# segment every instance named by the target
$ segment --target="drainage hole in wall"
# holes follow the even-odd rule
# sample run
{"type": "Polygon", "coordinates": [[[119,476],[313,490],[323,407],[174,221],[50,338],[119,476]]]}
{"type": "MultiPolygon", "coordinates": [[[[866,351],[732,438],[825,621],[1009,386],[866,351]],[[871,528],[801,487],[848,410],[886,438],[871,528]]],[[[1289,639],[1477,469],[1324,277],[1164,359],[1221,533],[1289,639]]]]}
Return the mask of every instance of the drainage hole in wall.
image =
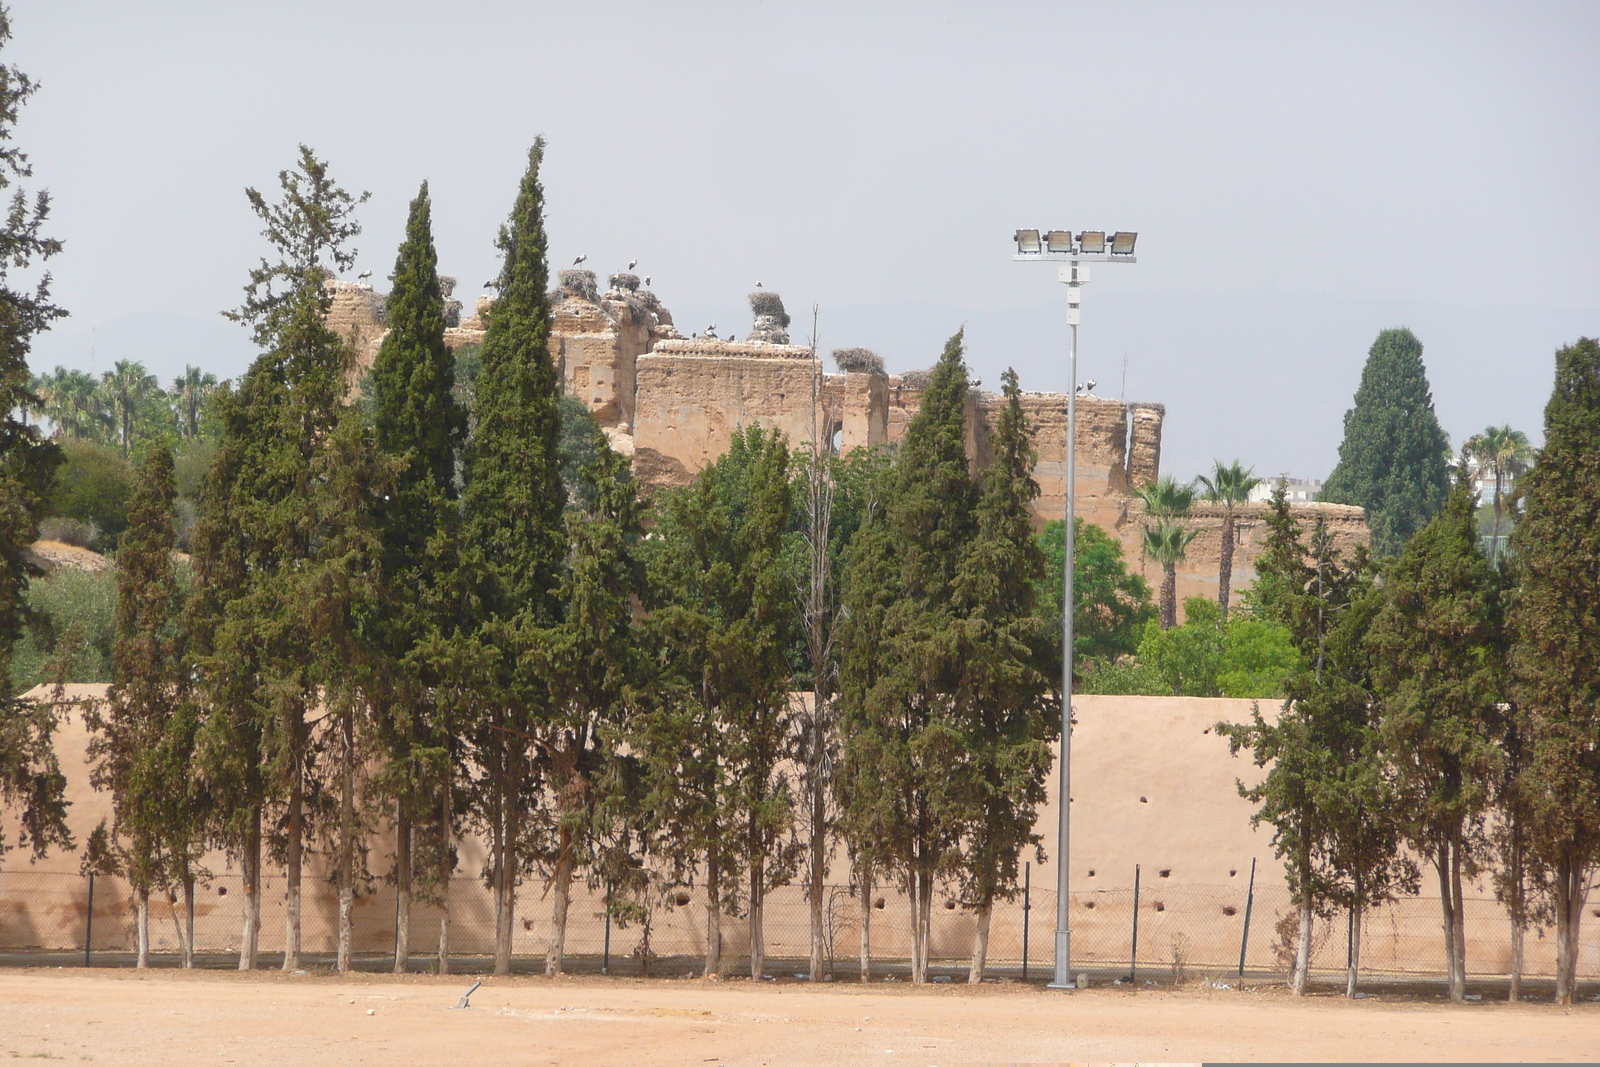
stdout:
{"type": "Polygon", "coordinates": [[[1147,798],[1143,796],[1139,797],[1139,802],[1143,804],[1147,804],[1148,802],[1147,798]]]}
{"type": "Polygon", "coordinates": [[[1154,905],[1155,911],[1160,912],[1164,912],[1165,907],[1163,902],[1157,901],[1154,905]]]}
{"type": "Polygon", "coordinates": [[[1166,869],[1160,869],[1158,872],[1159,877],[1164,878],[1169,878],[1171,873],[1171,868],[1166,869]]]}
{"type": "Polygon", "coordinates": [[[1226,916],[1233,916],[1237,914],[1237,910],[1235,906],[1229,905],[1225,905],[1222,909],[1223,914],[1226,916]]]}

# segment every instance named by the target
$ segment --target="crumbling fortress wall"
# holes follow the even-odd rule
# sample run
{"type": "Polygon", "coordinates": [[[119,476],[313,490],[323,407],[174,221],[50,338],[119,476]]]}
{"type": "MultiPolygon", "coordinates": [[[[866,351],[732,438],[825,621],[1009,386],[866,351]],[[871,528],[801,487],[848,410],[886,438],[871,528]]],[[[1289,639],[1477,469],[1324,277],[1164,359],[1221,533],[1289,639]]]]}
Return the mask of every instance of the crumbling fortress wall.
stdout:
{"type": "MultiPolygon", "coordinates": [[[[738,427],[755,425],[780,431],[798,448],[823,439],[841,451],[899,442],[920,406],[930,371],[887,374],[879,356],[860,348],[834,350],[839,373],[825,373],[817,353],[792,341],[781,296],[761,289],[750,295],[753,326],[743,339],[710,330],[686,337],[676,329],[670,311],[631,273],[613,274],[602,292],[592,270],[562,270],[552,295],[551,355],[568,393],[586,404],[616,449],[631,457],[636,475],[649,487],[681,486],[725,451],[738,427]]],[[[1141,552],[1143,515],[1132,489],[1159,477],[1164,405],[1123,402],[1091,395],[1077,398],[1075,513],[1120,540],[1128,564],[1156,587],[1161,575],[1141,552]]],[[[1032,506],[1037,526],[1064,516],[1067,396],[1028,391],[1021,400],[1036,434],[1038,498],[1032,506]]],[[[372,361],[385,330],[384,297],[366,285],[335,282],[329,324],[356,346],[358,376],[372,361]]],[[[1220,509],[1201,504],[1187,522],[1199,532],[1178,572],[1178,596],[1216,596],[1222,517],[1220,509]]],[[[967,452],[976,469],[992,460],[990,439],[1003,396],[975,391],[968,398],[967,452]]],[[[1254,579],[1254,560],[1265,537],[1264,504],[1238,510],[1233,584],[1241,588],[1254,579]]],[[[1338,545],[1347,550],[1368,540],[1362,509],[1321,504],[1294,506],[1307,528],[1318,513],[1328,520],[1338,545]]],[[[447,294],[447,342],[454,348],[482,343],[492,309],[492,298],[479,296],[472,317],[460,320],[461,305],[447,294]]]]}

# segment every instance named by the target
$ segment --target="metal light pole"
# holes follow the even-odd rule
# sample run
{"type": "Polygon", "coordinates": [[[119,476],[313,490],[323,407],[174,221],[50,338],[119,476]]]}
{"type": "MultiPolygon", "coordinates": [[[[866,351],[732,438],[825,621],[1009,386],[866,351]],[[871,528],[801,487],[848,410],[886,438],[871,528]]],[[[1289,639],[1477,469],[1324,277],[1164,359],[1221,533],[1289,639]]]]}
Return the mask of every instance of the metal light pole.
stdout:
{"type": "Polygon", "coordinates": [[[1069,382],[1064,470],[1064,494],[1065,498],[1062,705],[1059,775],[1057,863],[1057,903],[1054,976],[1048,988],[1067,990],[1074,989],[1070,968],[1069,860],[1070,856],[1070,773],[1074,623],[1075,517],[1075,441],[1077,380],[1077,331],[1080,320],[1081,286],[1090,280],[1086,262],[1136,262],[1133,254],[1137,233],[1116,232],[1108,239],[1105,231],[1085,231],[1075,239],[1071,231],[1042,231],[1035,229],[1015,232],[1016,261],[1060,260],[1058,280],[1068,285],[1068,322],[1071,332],[1069,352],[1069,382]]]}

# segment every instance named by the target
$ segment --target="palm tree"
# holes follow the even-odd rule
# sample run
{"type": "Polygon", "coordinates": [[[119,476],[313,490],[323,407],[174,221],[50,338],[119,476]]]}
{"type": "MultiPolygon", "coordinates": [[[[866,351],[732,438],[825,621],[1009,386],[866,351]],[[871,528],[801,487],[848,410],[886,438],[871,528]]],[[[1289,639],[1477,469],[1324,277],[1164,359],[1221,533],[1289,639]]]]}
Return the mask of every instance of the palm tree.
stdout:
{"type": "Polygon", "coordinates": [[[85,372],[67,369],[58,365],[54,371],[41,379],[40,395],[43,402],[43,413],[54,425],[54,437],[82,440],[99,440],[106,421],[104,408],[94,379],[85,372]]]}
{"type": "Polygon", "coordinates": [[[142,363],[123,359],[117,361],[111,371],[105,372],[101,383],[108,406],[119,428],[119,442],[124,458],[130,454],[133,426],[140,407],[148,395],[159,388],[157,378],[146,371],[142,363]]]}
{"type": "Polygon", "coordinates": [[[199,368],[187,364],[183,375],[173,379],[172,395],[178,402],[178,418],[180,434],[186,438],[199,437],[199,418],[206,402],[219,385],[214,374],[204,372],[199,368]]]}
{"type": "Polygon", "coordinates": [[[1253,469],[1244,469],[1238,459],[1226,466],[1219,460],[1214,460],[1213,474],[1197,476],[1196,483],[1207,500],[1223,505],[1224,513],[1219,554],[1219,573],[1218,602],[1222,617],[1226,621],[1229,609],[1237,508],[1248,500],[1251,490],[1262,483],[1260,479],[1253,476],[1253,469]]]}
{"type": "Polygon", "coordinates": [[[1159,616],[1161,629],[1168,630],[1176,626],[1176,564],[1186,558],[1187,548],[1198,532],[1169,519],[1161,519],[1153,526],[1146,526],[1143,531],[1142,541],[1145,554],[1163,567],[1163,578],[1159,594],[1159,616]]]}
{"type": "Polygon", "coordinates": [[[1176,626],[1176,564],[1186,558],[1187,547],[1196,535],[1177,520],[1187,516],[1197,492],[1193,486],[1179,483],[1169,475],[1136,490],[1135,495],[1143,502],[1148,522],[1144,528],[1143,543],[1145,555],[1163,567],[1163,578],[1159,595],[1160,626],[1164,630],[1176,626]]]}
{"type": "Polygon", "coordinates": [[[1502,539],[1503,500],[1509,484],[1529,470],[1534,458],[1534,453],[1525,434],[1506,425],[1488,427],[1482,432],[1468,439],[1463,450],[1478,462],[1479,470],[1489,469],[1493,474],[1495,486],[1493,500],[1494,526],[1491,540],[1490,557],[1492,563],[1497,561],[1498,547],[1502,539]]]}

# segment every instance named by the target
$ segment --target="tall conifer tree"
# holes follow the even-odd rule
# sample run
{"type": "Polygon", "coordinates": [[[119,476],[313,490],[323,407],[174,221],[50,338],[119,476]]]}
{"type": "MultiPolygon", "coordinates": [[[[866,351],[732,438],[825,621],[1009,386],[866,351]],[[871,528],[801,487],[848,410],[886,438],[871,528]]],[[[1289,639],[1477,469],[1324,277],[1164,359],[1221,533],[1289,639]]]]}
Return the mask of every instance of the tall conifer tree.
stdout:
{"type": "Polygon", "coordinates": [[[1522,576],[1515,608],[1514,692],[1525,717],[1525,765],[1520,792],[1527,811],[1530,853],[1549,879],[1558,935],[1557,1000],[1570,1004],[1574,995],[1580,928],[1588,889],[1600,857],[1600,341],[1585,337],[1557,352],[1554,390],[1545,410],[1545,445],[1522,484],[1527,509],[1512,534],[1511,546],[1522,576]]]}
{"type": "MultiPolygon", "coordinates": [[[[210,704],[204,743],[219,794],[255,810],[225,818],[231,848],[253,850],[259,840],[260,801],[282,805],[280,844],[288,866],[284,969],[299,967],[304,851],[320,784],[313,773],[316,742],[310,710],[320,701],[339,705],[342,713],[324,724],[337,725],[349,714],[351,608],[363,550],[350,538],[370,509],[349,509],[352,450],[360,432],[357,413],[343,404],[351,352],[324,321],[332,300],[326,281],[355,262],[349,243],[361,230],[352,213],[367,196],[353,197],[337,185],[324,162],[302,144],[296,170],[279,172],[282,200],[272,205],[253,187],[245,193],[279,259],[251,270],[244,303],[227,316],[249,327],[263,353],[251,366],[236,397],[223,409],[223,435],[206,501],[210,531],[198,540],[210,556],[199,565],[202,580],[245,580],[203,595],[202,675],[210,704]],[[258,770],[247,769],[244,760],[259,760],[258,770]]],[[[259,856],[241,856],[247,871],[259,871],[259,856]]],[[[354,754],[347,745],[337,759],[348,771],[354,754]]]]}
{"type": "Polygon", "coordinates": [[[1442,507],[1449,489],[1449,440],[1439,425],[1422,359],[1422,345],[1408,328],[1383,330],[1372,345],[1351,409],[1346,412],[1338,462],[1319,497],[1326,501],[1365,507],[1375,554],[1381,557],[1397,555],[1407,543],[1442,507]]]}
{"type": "Polygon", "coordinates": [[[961,758],[959,734],[954,727],[954,701],[963,668],[950,637],[960,565],[977,530],[977,492],[965,452],[966,416],[970,383],[963,357],[963,335],[958,332],[947,344],[903,442],[883,509],[863,523],[851,548],[844,587],[840,672],[841,730],[845,738],[841,791],[847,799],[846,823],[859,840],[871,841],[873,866],[901,877],[912,901],[912,981],[925,982],[932,895],[936,881],[954,865],[961,826],[948,817],[947,768],[961,758]]]}
{"type": "Polygon", "coordinates": [[[1459,1002],[1465,995],[1466,953],[1463,882],[1476,874],[1485,849],[1485,819],[1498,766],[1498,706],[1505,690],[1502,612],[1497,575],[1479,548],[1473,497],[1463,468],[1443,512],[1417,535],[1384,574],[1385,603],[1369,630],[1374,688],[1381,703],[1379,729],[1393,773],[1406,843],[1436,868],[1446,937],[1450,996],[1459,1002]]]}
{"type": "Polygon", "coordinates": [[[456,661],[477,689],[475,719],[467,735],[484,778],[473,802],[473,814],[490,842],[496,913],[496,973],[509,973],[515,897],[529,827],[524,816],[538,787],[530,737],[549,712],[541,686],[524,684],[516,669],[540,630],[558,621],[566,494],[561,478],[559,384],[549,350],[550,313],[542,189],[539,178],[545,143],[536,139],[508,221],[501,227],[496,243],[503,257],[476,383],[476,431],[466,453],[462,514],[463,571],[473,624],[457,644],[456,661]]]}
{"type": "Polygon", "coordinates": [[[529,686],[546,686],[549,715],[536,730],[554,804],[552,840],[549,847],[552,904],[551,937],[546,959],[546,975],[562,973],[572,880],[577,869],[590,863],[599,844],[604,783],[613,778],[616,739],[626,735],[628,704],[636,684],[638,658],[633,629],[633,596],[645,584],[638,553],[643,512],[627,459],[603,443],[580,473],[586,491],[573,494],[588,502],[568,509],[566,523],[569,548],[561,584],[562,620],[543,632],[520,666],[529,686]]]}
{"type": "Polygon", "coordinates": [[[728,451],[684,489],[669,496],[661,515],[651,565],[656,607],[648,627],[665,667],[658,698],[636,725],[636,749],[646,754],[655,831],[680,878],[704,870],[708,911],[706,974],[720,970],[721,915],[738,910],[737,889],[743,876],[750,934],[752,976],[761,973],[765,893],[793,875],[799,855],[786,839],[794,813],[791,785],[783,765],[792,756],[793,716],[788,697],[790,666],[785,656],[795,629],[790,602],[795,576],[788,568],[782,540],[792,507],[788,449],[780,434],[753,427],[737,430],[728,451]]]}
{"type": "MultiPolygon", "coordinates": [[[[46,272],[31,286],[17,284],[10,274],[43,264],[62,250],[61,241],[43,235],[51,204],[49,193],[41,189],[32,199],[20,188],[15,190],[0,226],[0,347],[0,687],[0,808],[16,808],[21,818],[21,844],[30,847],[35,857],[45,855],[51,845],[69,849],[72,839],[65,822],[65,782],[52,745],[57,713],[51,706],[15,700],[11,690],[11,652],[24,627],[28,613],[25,597],[32,568],[27,558],[61,454],[56,446],[42,439],[25,414],[39,406],[39,398],[31,391],[27,360],[33,338],[68,313],[50,301],[50,275],[46,272]]],[[[0,193],[32,172],[27,156],[11,140],[20,110],[37,85],[14,65],[0,65],[0,193]]],[[[0,49],[12,39],[10,9],[0,5],[0,49]]],[[[0,858],[12,847],[0,833],[0,858]]]]}
{"type": "Polygon", "coordinates": [[[955,619],[952,629],[962,664],[954,724],[961,737],[961,759],[951,768],[946,815],[962,825],[959,878],[964,897],[979,919],[968,981],[983,982],[991,916],[995,902],[1017,894],[1023,854],[1042,840],[1034,828],[1038,807],[1046,798],[1045,781],[1053,762],[1049,741],[1058,734],[1059,694],[1051,710],[1053,627],[1037,614],[1035,598],[1044,570],[1044,555],[1032,531],[1029,505],[1040,493],[1032,474],[1036,457],[1016,375],[1010,368],[1003,376],[1006,405],[996,419],[992,441],[996,459],[982,474],[974,537],[966,546],[954,587],[955,619]]]}
{"type": "MultiPolygon", "coordinates": [[[[408,956],[415,825],[419,819],[435,823],[448,839],[442,793],[452,786],[449,732],[438,704],[430,700],[433,678],[419,646],[432,634],[452,632],[456,621],[446,609],[456,522],[454,481],[457,453],[465,434],[465,415],[455,398],[454,356],[444,342],[444,306],[431,230],[431,204],[426,181],[410,206],[406,232],[391,279],[386,332],[373,366],[372,383],[377,450],[397,464],[392,492],[377,512],[383,540],[384,616],[379,639],[387,669],[373,687],[387,758],[380,782],[395,801],[397,914],[396,971],[404,971],[408,956]]],[[[437,843],[441,851],[451,847],[447,839],[437,843]]]]}
{"type": "Polygon", "coordinates": [[[96,787],[112,793],[115,835],[136,901],[137,968],[149,966],[149,896],[181,862],[173,853],[187,854],[191,843],[181,837],[190,771],[184,752],[173,753],[166,743],[182,702],[176,590],[172,554],[176,546],[173,513],[176,494],[172,454],[165,447],[152,447],[141,464],[129,511],[129,524],[119,540],[112,684],[105,713],[93,712],[88,719],[98,735],[90,742],[90,755],[97,762],[91,779],[96,787]],[[165,765],[167,755],[178,755],[177,765],[165,765]]]}

